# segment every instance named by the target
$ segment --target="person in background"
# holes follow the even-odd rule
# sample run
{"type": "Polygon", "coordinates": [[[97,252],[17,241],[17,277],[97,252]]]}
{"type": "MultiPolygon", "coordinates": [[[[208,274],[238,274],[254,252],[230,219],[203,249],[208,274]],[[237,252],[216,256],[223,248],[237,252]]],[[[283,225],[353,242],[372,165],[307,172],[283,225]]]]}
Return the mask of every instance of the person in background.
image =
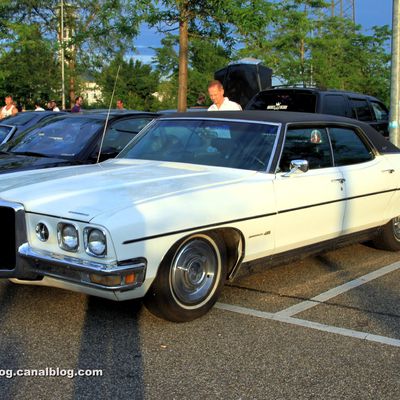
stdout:
{"type": "Polygon", "coordinates": [[[118,99],[116,103],[116,106],[118,110],[125,110],[123,102],[121,99],[118,99]]]}
{"type": "Polygon", "coordinates": [[[206,95],[203,93],[199,93],[195,104],[194,107],[205,107],[206,105],[206,95]]]}
{"type": "Polygon", "coordinates": [[[56,100],[52,100],[48,102],[48,109],[54,112],[59,112],[60,110],[57,105],[55,101],[56,100]]]}
{"type": "Polygon", "coordinates": [[[13,115],[15,115],[18,113],[18,109],[17,108],[14,104],[13,99],[11,95],[7,95],[5,98],[5,106],[2,107],[0,111],[0,119],[13,115]]]}
{"type": "Polygon", "coordinates": [[[72,107],[71,111],[72,113],[76,113],[81,111],[81,107],[83,103],[83,98],[81,96],[77,96],[75,100],[75,105],[72,107]]]}
{"type": "Polygon", "coordinates": [[[242,110],[242,108],[237,102],[230,101],[228,97],[224,97],[224,90],[223,86],[220,81],[216,80],[212,80],[208,86],[208,90],[209,96],[213,103],[208,109],[208,111],[219,111],[238,110],[242,110]]]}
{"type": "Polygon", "coordinates": [[[35,110],[33,111],[45,111],[45,109],[41,107],[39,101],[35,102],[35,110]]]}

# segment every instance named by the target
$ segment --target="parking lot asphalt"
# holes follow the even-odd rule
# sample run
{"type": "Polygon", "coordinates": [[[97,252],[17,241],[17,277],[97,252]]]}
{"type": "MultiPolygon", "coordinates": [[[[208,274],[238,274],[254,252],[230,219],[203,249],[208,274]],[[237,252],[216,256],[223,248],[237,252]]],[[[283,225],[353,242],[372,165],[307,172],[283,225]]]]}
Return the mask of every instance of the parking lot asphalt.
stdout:
{"type": "Polygon", "coordinates": [[[102,370],[102,377],[77,377],[70,379],[64,376],[13,377],[0,376],[0,392],[5,399],[107,399],[113,397],[124,399],[383,399],[396,399],[400,390],[399,368],[400,362],[400,273],[399,254],[377,250],[364,245],[355,245],[314,257],[260,271],[227,284],[217,305],[204,317],[189,323],[173,324],[154,317],[137,301],[117,303],[51,288],[21,286],[0,280],[0,370],[42,370],[46,368],[102,370]]]}

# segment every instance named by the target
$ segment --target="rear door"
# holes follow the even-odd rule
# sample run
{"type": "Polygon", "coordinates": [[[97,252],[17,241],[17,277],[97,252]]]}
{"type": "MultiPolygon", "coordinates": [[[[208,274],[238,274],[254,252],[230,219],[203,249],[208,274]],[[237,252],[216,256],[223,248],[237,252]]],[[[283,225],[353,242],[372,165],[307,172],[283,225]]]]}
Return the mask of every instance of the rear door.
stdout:
{"type": "Polygon", "coordinates": [[[384,213],[396,187],[396,174],[384,157],[376,154],[361,132],[352,127],[330,127],[329,132],[333,150],[334,162],[343,177],[343,193],[346,199],[346,205],[343,226],[343,233],[349,233],[373,227],[381,224],[384,218],[384,213]]]}

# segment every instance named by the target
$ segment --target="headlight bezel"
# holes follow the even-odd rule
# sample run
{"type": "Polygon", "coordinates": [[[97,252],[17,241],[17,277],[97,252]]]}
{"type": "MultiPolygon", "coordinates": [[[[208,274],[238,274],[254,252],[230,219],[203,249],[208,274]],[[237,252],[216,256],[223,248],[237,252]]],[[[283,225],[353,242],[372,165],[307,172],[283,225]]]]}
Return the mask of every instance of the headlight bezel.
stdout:
{"type": "Polygon", "coordinates": [[[70,252],[77,253],[79,250],[80,243],[79,234],[79,227],[74,224],[70,222],[66,222],[62,221],[57,223],[57,239],[59,247],[63,250],[70,252]],[[66,227],[72,227],[76,235],[76,245],[73,247],[69,246],[64,240],[63,231],[66,227]]]}
{"type": "Polygon", "coordinates": [[[83,235],[84,249],[87,254],[93,257],[100,258],[105,258],[107,255],[107,235],[105,230],[103,229],[98,227],[86,226],[83,230],[83,235]],[[98,252],[93,251],[93,248],[91,248],[90,243],[91,243],[90,238],[91,234],[95,232],[99,233],[103,236],[104,240],[104,247],[103,251],[98,253],[98,252]]]}

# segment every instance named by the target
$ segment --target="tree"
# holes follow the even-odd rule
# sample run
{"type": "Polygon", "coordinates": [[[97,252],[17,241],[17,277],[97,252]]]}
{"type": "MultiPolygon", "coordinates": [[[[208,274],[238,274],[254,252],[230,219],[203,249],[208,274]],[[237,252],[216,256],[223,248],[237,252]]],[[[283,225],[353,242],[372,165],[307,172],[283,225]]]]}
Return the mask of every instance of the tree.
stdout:
{"type": "Polygon", "coordinates": [[[250,56],[263,60],[265,65],[273,69],[275,75],[290,84],[310,84],[310,76],[309,49],[316,23],[323,17],[323,11],[326,6],[326,1],[310,0],[284,0],[277,3],[275,7],[271,10],[271,19],[260,19],[253,32],[243,30],[241,33],[241,39],[246,46],[239,52],[243,56],[250,56]]]}
{"type": "Polygon", "coordinates": [[[261,17],[264,21],[270,17],[270,2],[262,0],[233,0],[229,1],[219,0],[161,0],[153,2],[153,6],[149,8],[147,20],[151,26],[157,26],[160,31],[165,32],[178,31],[179,42],[178,73],[178,110],[183,111],[187,108],[187,96],[190,41],[197,36],[208,41],[221,40],[229,51],[235,43],[235,34],[243,30],[247,32],[258,23],[261,17]]]}
{"type": "MultiPolygon", "coordinates": [[[[198,94],[206,91],[207,82],[213,79],[215,71],[227,65],[230,60],[231,54],[229,50],[223,47],[215,41],[204,41],[201,37],[194,36],[189,44],[188,55],[188,71],[187,104],[195,104],[198,94]]],[[[177,96],[179,84],[178,73],[179,72],[178,63],[179,56],[176,50],[178,43],[178,37],[168,33],[162,41],[163,47],[156,49],[155,64],[155,68],[164,79],[160,87],[160,91],[162,95],[165,108],[175,108],[177,103],[177,96]]]]}
{"type": "Polygon", "coordinates": [[[0,91],[3,95],[10,94],[20,103],[32,108],[36,100],[43,104],[52,98],[56,97],[58,85],[58,74],[57,61],[50,44],[42,38],[38,25],[22,26],[18,25],[13,29],[16,35],[14,41],[2,55],[0,59],[0,91]]]}
{"type": "Polygon", "coordinates": [[[360,26],[354,25],[351,21],[336,17],[327,19],[320,28],[318,37],[314,38],[311,45],[313,72],[313,79],[317,85],[361,92],[379,97],[384,101],[388,101],[390,78],[390,55],[387,50],[390,37],[390,32],[387,26],[373,28],[373,35],[366,35],[362,33],[360,26]]]}
{"type": "Polygon", "coordinates": [[[389,66],[390,56],[388,52],[388,43],[390,39],[390,33],[387,26],[379,28],[375,27],[372,35],[366,35],[361,31],[361,27],[346,19],[327,15],[324,2],[319,1],[285,0],[278,4],[274,11],[273,24],[259,23],[253,32],[242,31],[242,40],[246,46],[240,50],[241,56],[249,56],[261,59],[265,64],[273,69],[275,75],[288,84],[316,85],[321,87],[325,87],[357,91],[377,96],[387,102],[389,91],[389,66]]]}
{"type": "Polygon", "coordinates": [[[96,75],[98,84],[102,87],[103,99],[102,105],[108,107],[110,103],[115,84],[114,104],[111,106],[115,108],[115,100],[122,99],[126,108],[141,110],[149,110],[154,111],[159,109],[160,105],[154,94],[157,90],[159,81],[159,77],[158,72],[152,70],[151,66],[134,60],[125,61],[121,55],[118,55],[109,65],[105,67],[96,75]]]}
{"type": "MultiPolygon", "coordinates": [[[[73,101],[76,89],[75,85],[76,79],[80,72],[89,68],[100,68],[104,62],[111,59],[115,54],[132,48],[133,44],[132,40],[137,34],[142,12],[140,8],[145,2],[132,2],[128,0],[70,0],[65,3],[64,12],[65,40],[63,44],[66,51],[66,63],[68,68],[69,86],[69,98],[73,101]]],[[[4,46],[12,46],[15,30],[24,25],[26,26],[35,25],[40,27],[42,37],[52,42],[55,49],[59,48],[60,24],[60,0],[10,0],[1,4],[0,33],[6,29],[8,30],[8,35],[2,37],[4,46]]]]}

